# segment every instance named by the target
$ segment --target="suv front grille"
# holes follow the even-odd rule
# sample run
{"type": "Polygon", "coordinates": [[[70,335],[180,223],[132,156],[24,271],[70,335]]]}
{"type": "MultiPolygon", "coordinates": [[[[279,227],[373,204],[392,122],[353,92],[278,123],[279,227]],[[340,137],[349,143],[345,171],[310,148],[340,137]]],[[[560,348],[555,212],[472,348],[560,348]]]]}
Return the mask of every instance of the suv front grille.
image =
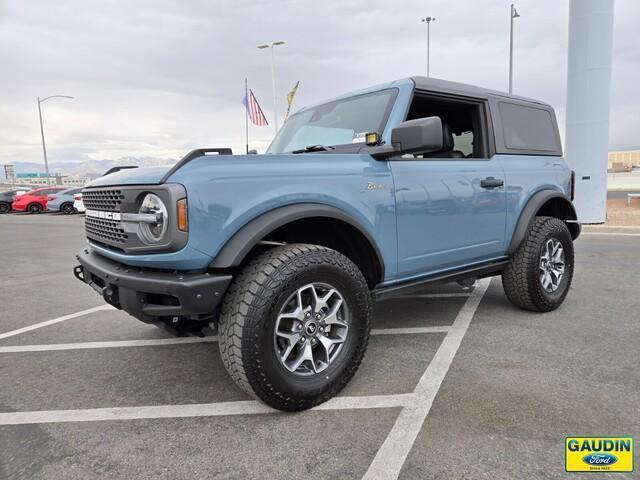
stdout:
{"type": "Polygon", "coordinates": [[[88,237],[101,241],[119,244],[123,244],[127,241],[128,236],[122,228],[120,228],[120,223],[117,221],[95,218],[87,216],[85,218],[85,230],[88,237]]]}
{"type": "Polygon", "coordinates": [[[168,214],[169,229],[161,244],[153,245],[140,236],[140,230],[139,225],[132,221],[122,220],[123,214],[134,214],[139,212],[140,202],[146,194],[151,193],[158,195],[167,207],[177,204],[178,199],[186,198],[186,192],[183,186],[176,184],[164,185],[123,185],[100,187],[87,187],[82,192],[83,202],[86,209],[85,220],[85,233],[90,243],[100,247],[118,251],[129,255],[140,253],[176,251],[184,248],[188,240],[188,232],[178,231],[173,214],[174,208],[170,209],[168,214]]]}
{"type": "Polygon", "coordinates": [[[83,202],[86,209],[105,211],[120,211],[120,207],[124,198],[121,190],[108,189],[92,190],[84,190],[82,196],[83,202]]]}

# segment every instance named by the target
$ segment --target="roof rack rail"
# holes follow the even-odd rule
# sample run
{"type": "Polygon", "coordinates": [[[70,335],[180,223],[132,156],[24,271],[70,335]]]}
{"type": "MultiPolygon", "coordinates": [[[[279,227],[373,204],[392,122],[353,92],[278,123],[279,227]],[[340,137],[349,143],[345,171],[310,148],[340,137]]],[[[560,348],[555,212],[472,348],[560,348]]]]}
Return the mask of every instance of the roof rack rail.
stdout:
{"type": "Polygon", "coordinates": [[[199,157],[209,155],[207,154],[215,153],[219,155],[233,155],[231,148],[203,148],[201,149],[195,149],[191,151],[173,166],[163,177],[160,181],[160,183],[165,183],[171,175],[172,175],[179,169],[192,160],[199,157]]]}

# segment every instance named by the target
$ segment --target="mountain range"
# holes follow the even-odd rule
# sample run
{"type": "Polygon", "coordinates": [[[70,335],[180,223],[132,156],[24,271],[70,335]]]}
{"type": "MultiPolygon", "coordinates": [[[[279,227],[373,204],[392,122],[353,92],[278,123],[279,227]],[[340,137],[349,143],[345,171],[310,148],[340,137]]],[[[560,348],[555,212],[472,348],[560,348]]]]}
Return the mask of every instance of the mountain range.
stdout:
{"type": "MultiPolygon", "coordinates": [[[[106,171],[114,166],[133,165],[141,167],[148,166],[153,166],[170,165],[176,162],[176,159],[168,158],[144,157],[122,157],[116,160],[89,160],[78,162],[53,162],[49,164],[49,170],[52,175],[55,174],[79,176],[83,176],[94,178],[101,175],[106,171]]],[[[14,166],[15,173],[45,173],[45,168],[43,163],[29,162],[16,162],[14,166]]],[[[4,168],[0,168],[0,182],[5,180],[4,168]]]]}

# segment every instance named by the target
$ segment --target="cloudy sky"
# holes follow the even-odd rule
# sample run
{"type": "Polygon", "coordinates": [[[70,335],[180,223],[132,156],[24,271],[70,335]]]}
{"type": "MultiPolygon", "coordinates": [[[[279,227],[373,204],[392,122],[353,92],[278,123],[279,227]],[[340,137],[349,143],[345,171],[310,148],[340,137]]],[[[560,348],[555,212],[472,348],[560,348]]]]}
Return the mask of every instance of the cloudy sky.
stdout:
{"type": "MultiPolygon", "coordinates": [[[[271,122],[272,106],[269,51],[255,48],[259,44],[283,39],[287,44],[276,49],[277,79],[280,119],[285,108],[285,94],[297,80],[301,81],[294,108],[351,90],[425,71],[425,25],[418,20],[428,15],[438,18],[432,25],[431,76],[507,90],[509,15],[509,0],[251,0],[102,0],[0,0],[0,163],[42,160],[36,98],[56,94],[73,95],[75,100],[53,99],[42,104],[50,161],[80,161],[86,159],[116,159],[124,156],[177,158],[196,146],[231,146],[240,152],[244,147],[244,112],[241,102],[245,75],[271,122]]],[[[515,0],[521,17],[516,20],[514,92],[552,102],[563,125],[566,82],[566,53],[568,38],[568,0],[515,0]]],[[[640,18],[640,0],[616,0],[610,147],[640,146],[640,37],[637,33],[640,18]]],[[[272,127],[252,127],[251,146],[263,151],[272,136],[272,127]]]]}

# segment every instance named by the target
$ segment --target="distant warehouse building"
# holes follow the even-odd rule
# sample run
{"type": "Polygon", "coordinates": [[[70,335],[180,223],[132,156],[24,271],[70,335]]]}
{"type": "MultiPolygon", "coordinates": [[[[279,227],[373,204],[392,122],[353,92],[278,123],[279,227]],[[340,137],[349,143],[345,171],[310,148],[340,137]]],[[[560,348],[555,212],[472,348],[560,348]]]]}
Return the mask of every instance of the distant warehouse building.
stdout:
{"type": "Polygon", "coordinates": [[[638,150],[630,150],[612,151],[608,153],[608,172],[618,172],[631,171],[634,167],[640,167],[640,149],[638,150]]]}
{"type": "Polygon", "coordinates": [[[14,183],[20,185],[45,186],[49,184],[52,185],[56,185],[74,187],[81,187],[89,182],[89,178],[84,176],[76,176],[56,174],[49,177],[49,182],[47,182],[47,175],[44,173],[17,173],[15,176],[14,183]]]}

